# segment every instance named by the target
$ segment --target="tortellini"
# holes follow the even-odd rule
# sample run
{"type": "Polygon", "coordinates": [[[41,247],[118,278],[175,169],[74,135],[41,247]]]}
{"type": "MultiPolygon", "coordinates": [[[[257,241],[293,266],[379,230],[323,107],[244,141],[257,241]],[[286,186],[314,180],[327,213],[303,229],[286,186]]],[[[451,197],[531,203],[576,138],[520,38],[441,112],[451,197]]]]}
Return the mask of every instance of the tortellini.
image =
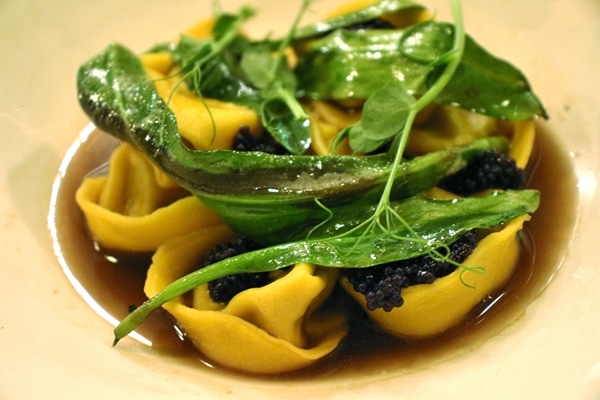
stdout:
{"type": "Polygon", "coordinates": [[[101,247],[111,250],[130,252],[152,252],[168,239],[210,226],[221,224],[221,219],[202,203],[188,193],[179,188],[164,188],[157,182],[154,168],[145,156],[128,144],[123,144],[114,151],[111,158],[108,175],[91,177],[86,178],[76,193],[76,201],[84,213],[92,237],[101,247]]]}
{"type": "Polygon", "coordinates": [[[520,253],[520,240],[517,234],[529,216],[522,216],[508,223],[502,230],[490,234],[481,240],[471,255],[464,261],[463,266],[447,276],[436,279],[433,283],[410,286],[402,291],[405,304],[388,312],[378,309],[374,311],[367,310],[364,295],[354,291],[351,284],[343,279],[342,284],[355,300],[361,304],[372,320],[384,331],[395,336],[410,338],[424,338],[438,335],[462,322],[472,309],[491,293],[497,290],[505,284],[514,272],[520,253]],[[469,267],[486,269],[481,273],[461,269],[469,267]]]}
{"type": "MultiPolygon", "coordinates": [[[[337,270],[301,263],[292,267],[290,271],[263,287],[248,289],[238,294],[226,305],[215,303],[208,293],[207,285],[203,285],[194,290],[191,300],[181,297],[162,306],[174,316],[191,341],[212,361],[233,369],[255,373],[281,373],[303,368],[326,356],[336,349],[347,332],[346,320],[342,315],[314,313],[328,297],[337,281],[337,270]]],[[[207,255],[213,245],[224,242],[230,234],[226,228],[220,227],[196,232],[167,242],[156,252],[146,280],[145,292],[150,297],[158,293],[168,284],[195,269],[197,262],[207,255]]]]}
{"type": "MultiPolygon", "coordinates": [[[[520,252],[519,232],[528,215],[511,221],[498,231],[487,234],[463,264],[467,267],[485,267],[484,275],[459,270],[430,284],[412,286],[403,290],[404,305],[389,312],[367,310],[364,299],[335,269],[300,263],[278,272],[267,285],[242,291],[226,304],[215,303],[210,296],[206,284],[163,305],[198,349],[211,361],[231,369],[260,374],[282,373],[304,368],[336,351],[348,330],[347,318],[338,311],[326,310],[322,307],[338,283],[363,307],[368,315],[381,329],[395,336],[418,338],[436,335],[459,323],[483,298],[506,283],[514,271],[520,252]]],[[[231,240],[235,234],[207,206],[184,190],[150,163],[147,158],[128,144],[122,144],[113,152],[107,176],[87,177],[77,192],[77,201],[85,215],[92,236],[104,248],[128,252],[154,252],[144,289],[147,296],[151,298],[172,282],[196,269],[214,246],[231,240]]],[[[158,53],[141,56],[148,73],[154,80],[158,91],[177,116],[178,128],[184,141],[195,150],[230,149],[235,136],[243,126],[256,136],[264,133],[259,116],[249,108],[210,99],[200,99],[170,77],[175,72],[170,56],[158,53]]],[[[420,114],[412,133],[407,152],[416,155],[471,141],[483,136],[503,134],[513,139],[510,154],[522,169],[526,166],[533,148],[534,126],[532,121],[510,124],[450,107],[430,106],[420,114]]],[[[332,153],[337,132],[360,120],[360,111],[316,100],[306,105],[313,127],[312,152],[321,155],[332,153]]],[[[210,30],[209,22],[195,28],[191,33],[199,37],[210,30]]],[[[346,142],[342,142],[336,151],[341,154],[352,153],[346,142]]]]}
{"type": "MultiPolygon", "coordinates": [[[[230,368],[252,373],[280,373],[303,368],[326,356],[336,349],[347,332],[346,320],[343,315],[321,314],[317,312],[337,283],[338,271],[302,263],[295,266],[268,285],[244,291],[236,296],[225,306],[212,301],[205,285],[196,289],[189,304],[181,298],[163,305],[176,319],[191,341],[212,361],[230,368]]],[[[92,236],[102,246],[113,250],[133,252],[155,252],[145,285],[145,292],[150,297],[178,278],[194,270],[215,244],[221,244],[233,238],[234,234],[214,213],[193,196],[182,196],[181,192],[162,188],[157,184],[155,172],[147,159],[129,145],[123,144],[112,154],[108,176],[88,177],[77,191],[77,200],[86,217],[92,236]]]]}
{"type": "MultiPolygon", "coordinates": [[[[373,311],[367,309],[364,295],[355,291],[347,279],[343,278],[341,284],[350,295],[358,302],[373,321],[383,330],[392,335],[407,338],[423,338],[435,336],[455,326],[464,320],[471,310],[490,294],[498,290],[509,280],[515,269],[521,252],[521,242],[518,235],[529,216],[525,215],[508,222],[500,231],[490,233],[478,242],[477,246],[473,252],[456,271],[429,284],[414,285],[402,290],[403,305],[387,312],[380,309],[373,311]],[[462,269],[462,268],[483,268],[484,274],[462,269]]],[[[514,123],[511,135],[512,145],[509,153],[519,167],[525,168],[531,155],[535,134],[535,127],[532,121],[514,123]]],[[[435,189],[431,195],[437,197],[445,197],[453,195],[435,189]]],[[[438,131],[423,131],[422,135],[436,138],[438,131]]],[[[474,134],[466,130],[468,136],[474,134]]]]}

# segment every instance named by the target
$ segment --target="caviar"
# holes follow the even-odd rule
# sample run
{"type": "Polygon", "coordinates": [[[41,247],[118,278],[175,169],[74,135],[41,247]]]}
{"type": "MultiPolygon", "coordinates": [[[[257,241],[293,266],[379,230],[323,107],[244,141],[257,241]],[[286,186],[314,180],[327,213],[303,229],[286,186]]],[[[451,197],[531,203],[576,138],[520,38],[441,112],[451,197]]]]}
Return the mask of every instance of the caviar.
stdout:
{"type": "Polygon", "coordinates": [[[242,126],[234,138],[232,148],[232,150],[239,151],[257,151],[271,154],[282,155],[288,153],[284,147],[275,141],[268,135],[264,135],[258,138],[252,135],[248,126],[242,126]]]}
{"type": "MultiPolygon", "coordinates": [[[[367,303],[367,308],[372,311],[379,308],[389,312],[394,308],[402,306],[404,302],[401,294],[401,290],[411,285],[433,283],[436,279],[452,273],[456,268],[456,263],[461,263],[471,254],[477,243],[477,234],[474,230],[465,234],[449,246],[449,254],[444,254],[455,263],[443,260],[437,260],[427,255],[405,260],[383,264],[367,268],[347,268],[342,271],[356,291],[364,295],[367,303]]],[[[447,252],[443,249],[437,250],[443,254],[447,252]]]]}
{"type": "Polygon", "coordinates": [[[523,187],[525,180],[523,170],[517,167],[515,161],[504,154],[496,150],[490,150],[478,153],[470,160],[466,167],[440,181],[438,186],[444,189],[462,196],[467,196],[488,189],[519,189],[523,187]]]}
{"type": "MultiPolygon", "coordinates": [[[[247,289],[264,286],[269,283],[269,272],[261,273],[246,273],[231,275],[211,281],[208,285],[210,297],[216,302],[226,304],[237,294],[247,289]]],[[[232,241],[224,244],[220,244],[213,247],[209,255],[203,262],[203,267],[230,257],[247,252],[258,249],[258,245],[248,239],[238,236],[232,241]]]]}

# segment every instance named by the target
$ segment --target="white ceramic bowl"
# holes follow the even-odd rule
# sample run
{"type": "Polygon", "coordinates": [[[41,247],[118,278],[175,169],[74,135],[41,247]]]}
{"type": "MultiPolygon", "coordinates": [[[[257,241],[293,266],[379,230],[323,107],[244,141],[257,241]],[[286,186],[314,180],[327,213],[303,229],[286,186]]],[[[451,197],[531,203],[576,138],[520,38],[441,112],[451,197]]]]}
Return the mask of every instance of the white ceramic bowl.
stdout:
{"type": "MultiPolygon", "coordinates": [[[[76,101],[75,76],[78,65],[114,40],[140,51],[175,34],[210,13],[209,2],[144,0],[89,2],[58,0],[52,2],[7,0],[0,3],[0,92],[0,172],[2,176],[0,206],[2,252],[0,256],[0,399],[73,398],[106,399],[211,398],[370,398],[421,399],[426,398],[497,399],[594,399],[600,396],[600,284],[596,250],[600,219],[600,200],[597,195],[600,110],[600,3],[595,0],[463,0],[467,30],[488,49],[522,68],[552,116],[546,125],[569,154],[576,176],[578,222],[564,260],[551,285],[523,313],[521,317],[479,347],[464,342],[466,353],[416,371],[391,370],[365,371],[360,379],[344,380],[315,379],[311,381],[243,378],[183,365],[176,358],[157,357],[144,345],[131,344],[111,349],[112,326],[90,309],[66,278],[54,254],[46,220],[53,181],[62,157],[87,121],[76,101]]],[[[299,1],[253,0],[262,13],[251,25],[252,33],[265,33],[265,26],[281,32],[292,17],[299,1]]],[[[449,19],[449,1],[433,0],[422,2],[438,11],[440,19],[449,19]]],[[[341,1],[315,1],[309,18],[315,18],[341,1]]],[[[222,1],[223,9],[236,10],[243,1],[222,1]]]]}

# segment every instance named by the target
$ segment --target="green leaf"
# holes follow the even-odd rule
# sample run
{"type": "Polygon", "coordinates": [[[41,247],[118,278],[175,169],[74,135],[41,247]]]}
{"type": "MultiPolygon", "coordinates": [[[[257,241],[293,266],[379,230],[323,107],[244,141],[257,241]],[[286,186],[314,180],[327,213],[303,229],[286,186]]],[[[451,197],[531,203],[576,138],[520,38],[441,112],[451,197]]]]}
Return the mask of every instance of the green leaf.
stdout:
{"type": "Polygon", "coordinates": [[[302,154],[310,147],[311,139],[311,132],[310,121],[307,114],[290,92],[280,87],[271,88],[261,104],[260,112],[261,118],[265,126],[269,133],[292,154],[302,154]]]}
{"type": "Polygon", "coordinates": [[[274,62],[272,50],[268,44],[258,44],[250,47],[242,53],[242,57],[239,65],[249,81],[257,88],[262,89],[268,86],[272,82],[271,70],[272,72],[274,62]]]}
{"type": "Polygon", "coordinates": [[[392,138],[400,132],[405,124],[410,111],[412,107],[416,102],[415,98],[407,93],[403,85],[398,80],[391,80],[385,86],[374,93],[366,102],[363,109],[364,118],[360,120],[363,130],[363,135],[367,138],[375,140],[384,140],[392,138]]]}
{"type": "Polygon", "coordinates": [[[194,64],[211,54],[212,50],[212,46],[210,40],[200,40],[185,35],[181,35],[178,42],[172,51],[173,60],[181,67],[183,71],[188,71],[193,68],[194,64]]]}
{"type": "MultiPolygon", "coordinates": [[[[401,81],[408,93],[417,96],[426,92],[436,80],[451,44],[453,26],[447,23],[427,22],[410,28],[404,32],[397,30],[368,30],[350,31],[339,29],[303,44],[304,51],[295,70],[299,80],[299,90],[310,98],[336,101],[348,99],[366,100],[382,87],[382,83],[395,79],[401,81]]],[[[463,58],[454,76],[443,92],[433,101],[439,104],[455,105],[497,118],[512,121],[546,117],[546,113],[541,103],[532,91],[524,75],[512,65],[491,55],[467,36],[463,58]]]]}
{"type": "Polygon", "coordinates": [[[304,44],[305,51],[298,60],[295,72],[298,77],[299,89],[303,94],[312,99],[335,100],[354,99],[365,100],[387,82],[393,79],[401,79],[407,90],[417,90],[409,85],[422,77],[426,68],[421,64],[408,60],[403,60],[403,56],[398,51],[398,45],[403,33],[396,30],[358,31],[336,30],[326,35],[304,44]]]}
{"type": "Polygon", "coordinates": [[[426,8],[420,4],[407,0],[381,0],[365,7],[354,12],[335,17],[306,26],[298,28],[294,34],[294,39],[306,39],[312,37],[318,36],[336,29],[356,24],[365,22],[390,14],[398,13],[407,10],[423,10],[426,8]]]}
{"type": "MultiPolygon", "coordinates": [[[[337,195],[333,193],[327,196],[315,198],[308,198],[298,195],[279,193],[274,189],[270,194],[264,195],[255,194],[219,195],[198,194],[202,201],[212,209],[235,231],[263,245],[300,239],[310,230],[345,207],[355,207],[375,204],[381,198],[384,187],[384,180],[379,176],[373,176],[370,188],[366,186],[359,190],[347,191],[343,185],[337,188],[337,195]]],[[[488,149],[507,150],[508,142],[502,137],[481,139],[466,146],[455,147],[424,155],[402,163],[396,172],[390,192],[390,198],[395,200],[408,198],[427,191],[436,185],[440,179],[461,169],[475,154],[488,149]]],[[[314,184],[312,180],[302,180],[310,176],[297,177],[307,185],[314,184]]],[[[390,164],[385,177],[392,173],[393,168],[390,164]]],[[[290,175],[290,184],[296,182],[296,176],[290,175]]],[[[368,214],[363,214],[361,218],[366,219],[368,214]]]]}
{"type": "Polygon", "coordinates": [[[237,14],[223,13],[217,16],[215,23],[211,31],[212,36],[218,41],[233,32],[238,32],[241,22],[245,21],[255,16],[256,12],[252,7],[247,6],[243,6],[237,14]]]}
{"type": "MultiPolygon", "coordinates": [[[[249,105],[258,112],[265,127],[272,137],[292,154],[302,154],[309,148],[311,141],[311,130],[308,115],[293,94],[296,90],[297,84],[295,76],[285,61],[282,54],[274,54],[269,43],[260,42],[249,47],[243,52],[240,67],[253,86],[259,89],[257,101],[249,105]]],[[[236,102],[233,98],[231,101],[236,102]]]]}
{"type": "Polygon", "coordinates": [[[368,154],[374,152],[380,148],[388,142],[387,138],[382,140],[372,139],[366,136],[363,132],[363,127],[360,122],[346,128],[345,130],[340,133],[340,137],[347,136],[349,145],[354,152],[359,153],[368,154]]]}
{"type": "MultiPolygon", "coordinates": [[[[472,38],[467,38],[465,53],[461,63],[454,76],[445,89],[435,101],[442,104],[454,104],[463,108],[504,120],[515,121],[532,119],[538,117],[547,118],[547,113],[542,104],[532,91],[529,83],[524,75],[511,64],[492,55],[480,46],[472,38]]],[[[436,70],[431,75],[431,80],[435,80],[436,70]]]]}
{"type": "Polygon", "coordinates": [[[395,137],[401,132],[406,123],[411,110],[416,101],[413,96],[409,95],[402,84],[396,80],[392,80],[383,87],[375,92],[366,102],[363,108],[362,118],[359,123],[349,127],[347,131],[350,147],[355,151],[361,153],[370,153],[378,149],[395,137]]]}
{"type": "Polygon", "coordinates": [[[414,26],[407,29],[402,36],[400,43],[399,49],[403,55],[410,59],[426,65],[438,65],[443,62],[444,58],[453,49],[454,33],[453,25],[442,23],[433,23],[429,21],[414,26]]]}

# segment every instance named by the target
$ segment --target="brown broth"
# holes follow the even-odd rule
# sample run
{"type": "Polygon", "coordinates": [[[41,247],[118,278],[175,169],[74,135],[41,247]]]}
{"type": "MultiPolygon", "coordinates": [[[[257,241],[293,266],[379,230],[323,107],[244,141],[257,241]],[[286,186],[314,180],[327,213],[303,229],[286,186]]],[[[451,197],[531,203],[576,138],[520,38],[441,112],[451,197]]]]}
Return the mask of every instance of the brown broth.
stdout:
{"type": "MultiPolygon", "coordinates": [[[[527,307],[542,291],[557,271],[566,252],[576,217],[576,179],[567,155],[560,147],[553,135],[538,127],[536,147],[528,173],[530,178],[529,187],[539,189],[543,195],[540,206],[524,232],[522,257],[517,271],[507,287],[485,300],[464,323],[439,337],[418,341],[399,340],[380,332],[369,323],[364,313],[342,293],[337,293],[337,305],[353,309],[352,315],[359,315],[351,321],[350,333],[336,353],[317,365],[301,372],[263,379],[330,379],[351,377],[353,373],[363,375],[366,370],[376,375],[381,371],[390,370],[409,372],[464,354],[519,319],[527,307]]],[[[141,304],[146,298],[142,291],[150,255],[106,255],[97,249],[87,233],[85,219],[74,201],[74,194],[85,175],[106,161],[112,148],[106,145],[106,135],[96,132],[80,145],[66,170],[57,193],[54,213],[58,242],[70,273],[83,287],[101,308],[119,320],[128,315],[129,307],[141,304]]],[[[182,361],[194,363],[200,368],[209,368],[198,352],[177,331],[170,316],[161,309],[153,315],[136,331],[152,342],[152,351],[157,354],[180,356],[182,361]]]]}

